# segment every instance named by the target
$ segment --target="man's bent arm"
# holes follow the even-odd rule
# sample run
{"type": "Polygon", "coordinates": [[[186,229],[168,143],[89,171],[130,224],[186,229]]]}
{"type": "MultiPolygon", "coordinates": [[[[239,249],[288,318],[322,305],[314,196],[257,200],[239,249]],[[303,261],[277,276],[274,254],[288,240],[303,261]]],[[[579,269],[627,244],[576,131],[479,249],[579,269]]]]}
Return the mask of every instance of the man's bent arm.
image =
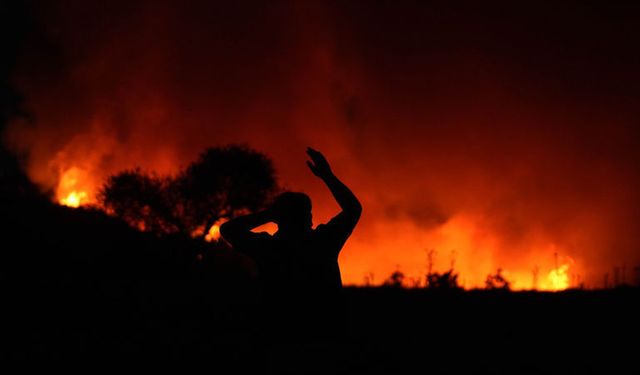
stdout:
{"type": "Polygon", "coordinates": [[[220,227],[220,233],[223,238],[232,244],[234,244],[239,239],[241,240],[251,235],[251,230],[269,222],[273,221],[272,214],[269,210],[263,211],[251,214],[240,216],[223,223],[220,227]]]}
{"type": "Polygon", "coordinates": [[[343,211],[346,214],[356,220],[358,220],[362,212],[362,206],[358,199],[348,187],[338,179],[335,175],[332,174],[321,178],[325,183],[331,192],[336,201],[343,211]]]}

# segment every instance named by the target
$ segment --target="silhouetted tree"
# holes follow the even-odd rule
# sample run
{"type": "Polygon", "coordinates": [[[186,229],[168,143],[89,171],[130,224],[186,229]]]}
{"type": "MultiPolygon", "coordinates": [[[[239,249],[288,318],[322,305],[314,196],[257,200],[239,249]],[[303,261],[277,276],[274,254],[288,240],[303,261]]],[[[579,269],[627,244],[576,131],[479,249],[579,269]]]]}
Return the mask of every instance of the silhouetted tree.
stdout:
{"type": "Polygon", "coordinates": [[[485,285],[486,289],[510,290],[511,284],[502,274],[502,269],[498,268],[495,274],[491,275],[492,274],[488,275],[485,281],[485,285]]]}
{"type": "Polygon", "coordinates": [[[240,213],[252,212],[261,208],[277,190],[277,184],[272,163],[266,156],[245,146],[231,145],[232,146],[209,148],[204,151],[195,162],[188,166],[186,170],[177,177],[175,187],[180,203],[181,215],[188,230],[193,231],[197,230],[199,226],[204,226],[205,232],[219,219],[233,217],[240,213]]]}
{"type": "Polygon", "coordinates": [[[139,169],[124,171],[110,177],[97,197],[109,213],[121,218],[138,229],[151,231],[155,233],[169,233],[186,231],[182,221],[176,213],[179,200],[174,192],[174,184],[172,180],[145,173],[139,169]]]}
{"type": "Polygon", "coordinates": [[[271,161],[263,154],[244,146],[230,145],[231,146],[207,148],[198,159],[175,177],[161,177],[135,169],[121,172],[109,178],[98,195],[99,201],[107,211],[123,219],[132,226],[159,234],[180,232],[190,235],[197,233],[204,236],[209,228],[219,219],[233,217],[240,213],[254,211],[262,207],[277,190],[275,174],[271,161]]]}

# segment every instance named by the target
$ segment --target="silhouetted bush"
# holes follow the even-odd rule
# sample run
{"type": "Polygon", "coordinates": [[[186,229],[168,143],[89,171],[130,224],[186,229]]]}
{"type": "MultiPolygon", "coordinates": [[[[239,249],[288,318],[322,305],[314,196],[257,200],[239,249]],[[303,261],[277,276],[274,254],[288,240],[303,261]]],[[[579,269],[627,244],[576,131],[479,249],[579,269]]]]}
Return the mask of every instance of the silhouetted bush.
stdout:
{"type": "Polygon", "coordinates": [[[386,286],[399,288],[403,287],[403,283],[405,278],[405,274],[398,270],[396,270],[390,275],[388,279],[384,281],[383,285],[386,286]]]}
{"type": "Polygon", "coordinates": [[[495,290],[495,289],[504,290],[510,290],[511,284],[502,274],[502,269],[498,268],[495,274],[491,275],[488,275],[485,281],[485,285],[486,289],[490,289],[495,290]]]}
{"type": "Polygon", "coordinates": [[[462,289],[458,282],[458,274],[454,272],[453,268],[448,271],[442,273],[432,272],[427,274],[426,285],[428,289],[447,290],[455,290],[462,289]]]}

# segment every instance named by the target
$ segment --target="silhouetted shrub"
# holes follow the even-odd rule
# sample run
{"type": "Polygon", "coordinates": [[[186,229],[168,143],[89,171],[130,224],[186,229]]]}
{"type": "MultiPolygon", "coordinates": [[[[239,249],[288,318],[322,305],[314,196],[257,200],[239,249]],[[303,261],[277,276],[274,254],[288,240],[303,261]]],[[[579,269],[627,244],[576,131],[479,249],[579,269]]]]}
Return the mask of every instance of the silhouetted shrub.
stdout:
{"type": "Polygon", "coordinates": [[[396,270],[390,275],[388,279],[384,281],[383,285],[386,286],[401,288],[403,286],[403,282],[405,278],[405,274],[398,270],[396,270]]]}
{"type": "Polygon", "coordinates": [[[448,271],[443,273],[431,272],[427,274],[426,285],[428,289],[449,290],[454,290],[461,289],[461,287],[458,283],[458,274],[454,272],[453,268],[448,271]]]}
{"type": "Polygon", "coordinates": [[[485,281],[485,285],[486,289],[490,289],[495,290],[495,289],[504,290],[510,290],[511,284],[502,274],[502,269],[498,268],[495,274],[492,275],[488,275],[485,281]]]}

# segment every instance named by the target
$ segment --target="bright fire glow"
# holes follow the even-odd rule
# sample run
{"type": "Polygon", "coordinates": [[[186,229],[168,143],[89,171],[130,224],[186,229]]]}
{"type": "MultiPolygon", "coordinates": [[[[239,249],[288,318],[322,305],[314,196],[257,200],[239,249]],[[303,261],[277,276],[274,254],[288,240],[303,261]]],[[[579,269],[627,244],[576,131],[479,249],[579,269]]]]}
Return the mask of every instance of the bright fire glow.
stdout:
{"type": "Polygon", "coordinates": [[[86,183],[87,179],[87,173],[81,169],[73,166],[62,174],[58,185],[57,194],[59,204],[71,207],[76,208],[82,205],[90,203],[90,198],[88,192],[89,188],[86,183]]]}
{"type": "Polygon", "coordinates": [[[86,201],[88,196],[86,192],[83,191],[79,192],[73,191],[66,197],[65,197],[60,200],[60,204],[70,207],[76,208],[78,207],[86,201]]]}
{"type": "Polygon", "coordinates": [[[569,264],[564,264],[553,270],[548,274],[548,280],[550,284],[552,290],[558,291],[567,289],[570,285],[569,275],[568,272],[569,268],[569,264]]]}
{"type": "Polygon", "coordinates": [[[214,224],[210,229],[206,236],[205,235],[205,240],[209,242],[213,241],[217,241],[220,237],[220,228],[219,224],[214,224]]]}
{"type": "Polygon", "coordinates": [[[208,242],[216,241],[220,239],[220,227],[223,223],[227,221],[227,219],[220,219],[214,223],[209,230],[206,236],[205,235],[205,240],[208,242]]]}

